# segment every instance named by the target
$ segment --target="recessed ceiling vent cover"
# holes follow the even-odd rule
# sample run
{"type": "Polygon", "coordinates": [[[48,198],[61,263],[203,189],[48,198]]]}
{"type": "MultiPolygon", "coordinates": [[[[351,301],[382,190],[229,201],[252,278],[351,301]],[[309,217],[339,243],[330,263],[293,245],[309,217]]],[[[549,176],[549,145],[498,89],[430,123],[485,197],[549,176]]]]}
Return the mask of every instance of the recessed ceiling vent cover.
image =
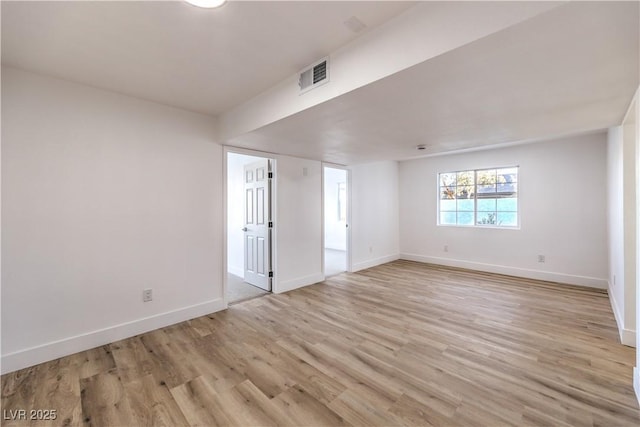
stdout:
{"type": "Polygon", "coordinates": [[[329,81],[329,76],[328,57],[321,60],[306,68],[299,73],[299,81],[300,93],[304,93],[329,81]]]}

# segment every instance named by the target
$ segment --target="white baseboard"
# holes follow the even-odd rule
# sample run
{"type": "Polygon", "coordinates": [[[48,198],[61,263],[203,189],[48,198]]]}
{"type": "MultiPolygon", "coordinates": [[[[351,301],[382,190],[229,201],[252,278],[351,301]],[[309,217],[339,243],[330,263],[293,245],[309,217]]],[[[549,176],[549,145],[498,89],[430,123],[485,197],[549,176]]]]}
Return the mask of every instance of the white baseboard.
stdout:
{"type": "Polygon", "coordinates": [[[222,310],[226,308],[223,298],[213,300],[167,312],[102,329],[82,334],[7,354],[2,355],[2,374],[14,371],[100,346],[194,318],[222,310]]]}
{"type": "Polygon", "coordinates": [[[318,273],[311,275],[276,283],[275,283],[273,287],[273,292],[278,294],[281,293],[286,292],[306,286],[324,281],[325,277],[323,273],[318,273]]]}
{"type": "Polygon", "coordinates": [[[622,344],[627,346],[636,348],[636,330],[622,329],[620,332],[620,336],[621,342],[622,344]]]}
{"type": "Polygon", "coordinates": [[[623,319],[616,300],[615,299],[610,284],[608,284],[608,293],[613,313],[619,330],[622,330],[624,325],[623,319]]]}
{"type": "Polygon", "coordinates": [[[370,268],[400,259],[400,254],[393,254],[377,258],[363,261],[356,263],[352,264],[352,272],[356,272],[365,269],[370,268]]]}
{"type": "Polygon", "coordinates": [[[609,283],[608,289],[608,293],[610,302],[618,328],[621,344],[632,347],[636,347],[636,331],[625,328],[625,326],[623,318],[617,302],[614,297],[610,284],[609,283]]]}
{"type": "Polygon", "coordinates": [[[475,270],[526,278],[590,287],[601,289],[607,289],[608,283],[606,279],[597,278],[545,271],[528,269],[469,261],[449,258],[436,257],[419,255],[415,254],[401,253],[400,259],[415,261],[434,264],[475,270]]]}
{"type": "Polygon", "coordinates": [[[228,266],[227,270],[228,272],[229,273],[239,277],[244,278],[244,271],[242,267],[228,266]]]}
{"type": "Polygon", "coordinates": [[[638,367],[634,367],[633,370],[633,385],[637,400],[640,405],[640,370],[638,367]]]}

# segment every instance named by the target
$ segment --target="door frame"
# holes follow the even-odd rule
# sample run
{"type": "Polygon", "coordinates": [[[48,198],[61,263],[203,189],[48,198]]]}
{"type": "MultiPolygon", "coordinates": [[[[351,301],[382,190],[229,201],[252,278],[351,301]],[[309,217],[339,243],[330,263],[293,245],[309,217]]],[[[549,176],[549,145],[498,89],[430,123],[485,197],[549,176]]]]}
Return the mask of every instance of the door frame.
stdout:
{"type": "Polygon", "coordinates": [[[352,209],[352,194],[351,171],[347,166],[326,162],[322,162],[321,192],[322,206],[321,212],[322,236],[321,240],[322,244],[321,257],[322,272],[326,279],[325,268],[325,190],[324,186],[325,178],[325,168],[339,169],[346,171],[346,177],[347,181],[346,186],[347,194],[346,219],[346,223],[348,226],[346,229],[346,272],[352,272],[352,223],[351,221],[352,217],[351,213],[352,209]]]}
{"type": "Polygon", "coordinates": [[[231,146],[223,145],[223,166],[222,170],[223,180],[223,255],[223,264],[222,268],[223,274],[222,280],[223,286],[223,294],[222,296],[224,308],[228,308],[229,303],[228,298],[228,197],[228,154],[231,153],[263,158],[271,160],[273,175],[271,193],[271,217],[274,224],[271,230],[271,267],[274,272],[271,288],[271,292],[274,293],[277,274],[275,267],[277,264],[277,230],[278,226],[277,215],[277,180],[278,176],[277,171],[277,156],[271,153],[247,149],[231,146]]]}

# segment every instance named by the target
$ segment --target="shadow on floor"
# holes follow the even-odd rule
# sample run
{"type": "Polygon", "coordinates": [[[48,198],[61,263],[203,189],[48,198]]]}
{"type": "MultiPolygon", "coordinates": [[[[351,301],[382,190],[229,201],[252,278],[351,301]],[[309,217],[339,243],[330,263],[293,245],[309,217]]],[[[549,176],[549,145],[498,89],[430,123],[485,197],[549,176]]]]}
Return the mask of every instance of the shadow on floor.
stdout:
{"type": "Polygon", "coordinates": [[[241,277],[228,273],[227,283],[228,287],[227,294],[229,303],[235,303],[260,296],[270,293],[262,289],[247,283],[241,277]]]}

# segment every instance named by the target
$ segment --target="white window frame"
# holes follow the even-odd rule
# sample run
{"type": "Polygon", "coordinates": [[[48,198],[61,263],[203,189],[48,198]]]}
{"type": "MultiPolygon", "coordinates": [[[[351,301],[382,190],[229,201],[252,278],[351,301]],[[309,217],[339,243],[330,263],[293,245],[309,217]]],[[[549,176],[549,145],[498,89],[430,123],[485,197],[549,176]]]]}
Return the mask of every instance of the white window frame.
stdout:
{"type": "MultiPolygon", "coordinates": [[[[437,210],[436,214],[437,220],[437,226],[448,227],[477,228],[501,229],[502,230],[520,230],[521,226],[520,195],[521,190],[520,181],[520,165],[508,165],[510,166],[487,167],[472,169],[462,169],[453,171],[439,172],[436,175],[436,180],[437,210]],[[517,168],[517,185],[516,218],[517,224],[514,226],[503,226],[491,224],[477,224],[477,204],[478,200],[477,195],[477,176],[479,172],[490,170],[507,169],[513,168],[517,168]],[[474,196],[473,224],[468,225],[460,224],[441,224],[440,219],[441,210],[440,209],[441,196],[440,192],[441,188],[440,179],[440,175],[445,174],[457,174],[461,172],[473,172],[474,176],[474,196]]],[[[457,220],[457,202],[456,204],[456,222],[457,220]]]]}

